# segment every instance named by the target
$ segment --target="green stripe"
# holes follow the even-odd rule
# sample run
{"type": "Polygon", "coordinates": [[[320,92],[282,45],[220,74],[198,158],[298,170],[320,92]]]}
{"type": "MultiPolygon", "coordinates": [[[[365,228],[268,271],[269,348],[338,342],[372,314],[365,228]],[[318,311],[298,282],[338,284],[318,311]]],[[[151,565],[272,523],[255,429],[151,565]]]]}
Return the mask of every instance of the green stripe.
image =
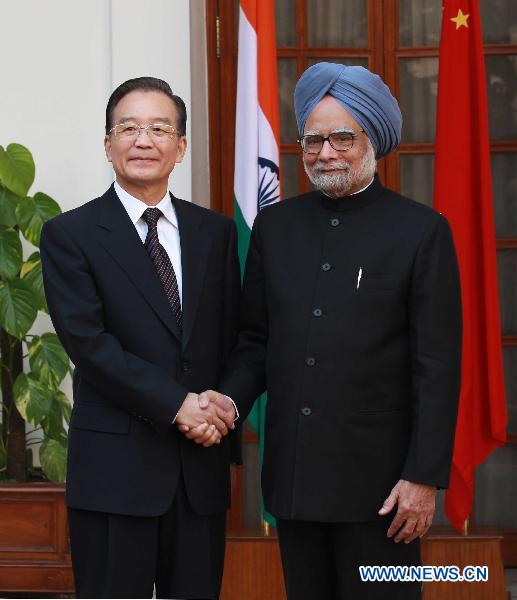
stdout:
{"type": "Polygon", "coordinates": [[[245,220],[238,201],[235,198],[234,205],[234,211],[235,215],[234,218],[237,226],[238,236],[238,251],[241,268],[241,274],[244,273],[245,262],[248,250],[251,233],[251,231],[245,220]]]}

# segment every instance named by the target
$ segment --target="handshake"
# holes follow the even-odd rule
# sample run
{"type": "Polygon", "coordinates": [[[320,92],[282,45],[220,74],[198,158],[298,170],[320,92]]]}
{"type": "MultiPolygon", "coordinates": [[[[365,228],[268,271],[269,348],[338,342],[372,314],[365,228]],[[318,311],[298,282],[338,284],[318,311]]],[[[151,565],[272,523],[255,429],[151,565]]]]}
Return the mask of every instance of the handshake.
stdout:
{"type": "Polygon", "coordinates": [[[184,433],[186,437],[203,446],[207,447],[220,443],[221,439],[231,430],[235,428],[236,408],[232,401],[226,396],[212,390],[207,390],[201,394],[189,393],[186,397],[174,421],[180,432],[184,433]]]}

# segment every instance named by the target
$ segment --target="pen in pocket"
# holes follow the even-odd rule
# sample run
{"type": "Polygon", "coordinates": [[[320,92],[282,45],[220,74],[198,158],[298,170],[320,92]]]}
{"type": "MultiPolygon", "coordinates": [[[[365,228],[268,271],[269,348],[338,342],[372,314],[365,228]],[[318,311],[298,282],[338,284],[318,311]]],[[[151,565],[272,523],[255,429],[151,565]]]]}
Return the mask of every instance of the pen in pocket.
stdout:
{"type": "Polygon", "coordinates": [[[357,280],[357,289],[359,289],[360,283],[362,276],[362,268],[363,267],[359,268],[357,280]]]}

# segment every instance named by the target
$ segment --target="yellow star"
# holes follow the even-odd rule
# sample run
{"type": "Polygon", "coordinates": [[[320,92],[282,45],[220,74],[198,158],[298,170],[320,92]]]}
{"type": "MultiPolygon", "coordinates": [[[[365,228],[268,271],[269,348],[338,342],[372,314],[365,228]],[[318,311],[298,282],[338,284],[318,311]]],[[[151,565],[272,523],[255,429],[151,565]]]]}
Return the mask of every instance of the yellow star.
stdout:
{"type": "Polygon", "coordinates": [[[468,29],[468,25],[467,21],[470,15],[468,14],[464,14],[460,8],[456,17],[449,19],[454,22],[455,22],[456,26],[456,30],[457,30],[462,26],[463,26],[468,29]]]}

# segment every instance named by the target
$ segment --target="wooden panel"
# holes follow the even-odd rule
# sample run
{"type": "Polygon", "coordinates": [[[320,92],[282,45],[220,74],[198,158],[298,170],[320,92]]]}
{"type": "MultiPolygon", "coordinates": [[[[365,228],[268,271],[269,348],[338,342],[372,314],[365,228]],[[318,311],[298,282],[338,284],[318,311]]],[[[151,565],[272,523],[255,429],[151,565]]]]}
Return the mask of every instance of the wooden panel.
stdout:
{"type": "Polygon", "coordinates": [[[71,594],[74,590],[73,577],[72,573],[63,485],[45,484],[7,484],[0,486],[0,592],[62,593],[71,594]]]}
{"type": "Polygon", "coordinates": [[[0,561],[0,592],[20,592],[43,593],[60,593],[73,594],[75,590],[72,568],[70,562],[58,563],[51,564],[45,563],[40,565],[36,564],[11,564],[0,561]]]}
{"type": "Polygon", "coordinates": [[[0,530],[2,534],[0,538],[0,552],[12,551],[17,552],[53,552],[57,551],[55,535],[56,509],[53,500],[7,500],[0,498],[0,530]]]}
{"type": "Polygon", "coordinates": [[[422,562],[426,565],[456,565],[462,568],[466,566],[488,566],[489,578],[487,582],[435,582],[424,584],[423,600],[503,600],[507,598],[501,552],[501,536],[492,535],[446,536],[435,536],[431,535],[423,539],[422,550],[422,562]]]}
{"type": "Polygon", "coordinates": [[[39,484],[7,484],[0,486],[0,561],[59,561],[66,560],[69,555],[69,545],[63,485],[39,484]]]}
{"type": "Polygon", "coordinates": [[[12,501],[0,499],[0,530],[2,534],[0,538],[0,552],[10,551],[19,552],[53,552],[57,550],[56,545],[55,530],[56,512],[54,502],[46,500],[36,501],[12,501]]]}
{"type": "Polygon", "coordinates": [[[234,600],[238,599],[253,600],[282,600],[286,599],[279,549],[277,540],[273,538],[251,538],[245,539],[229,538],[227,542],[221,600],[234,600]]]}

